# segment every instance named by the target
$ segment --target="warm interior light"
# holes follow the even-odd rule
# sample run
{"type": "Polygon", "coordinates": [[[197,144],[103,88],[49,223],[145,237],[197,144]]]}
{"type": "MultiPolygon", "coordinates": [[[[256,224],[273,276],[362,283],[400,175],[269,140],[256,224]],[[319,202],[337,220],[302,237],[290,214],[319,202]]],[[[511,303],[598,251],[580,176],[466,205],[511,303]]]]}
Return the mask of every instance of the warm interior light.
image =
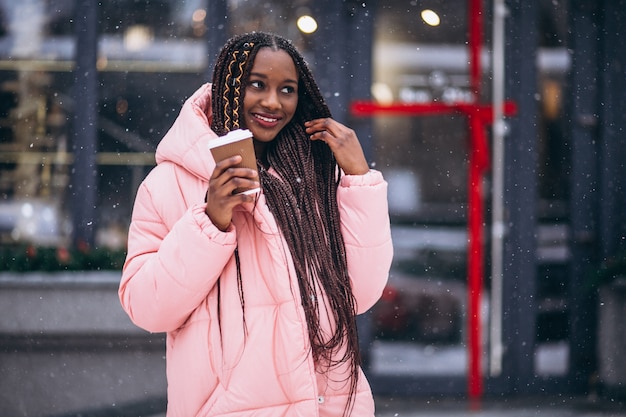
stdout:
{"type": "Polygon", "coordinates": [[[301,31],[308,34],[312,33],[316,31],[318,26],[316,20],[312,17],[308,15],[304,15],[300,17],[299,17],[297,21],[297,25],[300,31],[301,31]]]}
{"type": "Polygon", "coordinates": [[[153,33],[151,28],[147,26],[143,25],[135,25],[128,27],[124,35],[124,44],[127,50],[130,51],[136,52],[146,48],[152,43],[153,39],[153,33]]]}
{"type": "Polygon", "coordinates": [[[107,57],[103,55],[99,55],[97,59],[96,64],[97,69],[101,71],[107,68],[108,64],[108,59],[107,57]]]}
{"type": "Polygon", "coordinates": [[[206,9],[196,9],[192,15],[192,28],[194,36],[199,37],[203,36],[207,28],[205,24],[206,14],[206,9]]]}
{"type": "Polygon", "coordinates": [[[393,93],[390,87],[386,83],[377,82],[372,85],[371,90],[372,95],[375,100],[380,103],[385,104],[390,104],[393,100],[393,93]]]}
{"type": "Polygon", "coordinates": [[[425,23],[431,26],[438,26],[440,23],[440,18],[437,13],[432,10],[428,9],[424,9],[426,10],[422,10],[421,15],[422,18],[425,23]]]}
{"type": "Polygon", "coordinates": [[[192,17],[193,22],[202,22],[205,20],[206,16],[206,10],[202,9],[197,9],[193,12],[192,17]]]}

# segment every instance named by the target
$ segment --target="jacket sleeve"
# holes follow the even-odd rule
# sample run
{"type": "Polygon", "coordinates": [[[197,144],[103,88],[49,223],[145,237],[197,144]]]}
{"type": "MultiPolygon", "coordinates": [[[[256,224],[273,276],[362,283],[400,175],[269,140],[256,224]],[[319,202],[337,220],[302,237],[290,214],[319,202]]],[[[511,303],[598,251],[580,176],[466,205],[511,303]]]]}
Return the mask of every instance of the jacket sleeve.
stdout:
{"type": "Polygon", "coordinates": [[[343,175],[337,193],[343,235],[346,248],[347,263],[353,291],[357,304],[357,314],[363,313],[373,306],[380,297],[387,282],[393,254],[387,198],[387,184],[379,171],[371,170],[366,174],[357,176],[343,175]]]}
{"type": "Polygon", "coordinates": [[[170,194],[162,198],[163,192],[153,192],[144,180],[138,191],[129,230],[127,258],[123,269],[119,295],[122,306],[135,324],[151,332],[167,332],[179,328],[204,299],[215,284],[221,272],[233,253],[236,245],[236,235],[233,227],[226,232],[222,232],[215,227],[206,216],[204,204],[191,205],[169,228],[164,218],[171,216],[171,201],[183,201],[183,197],[170,194]]]}

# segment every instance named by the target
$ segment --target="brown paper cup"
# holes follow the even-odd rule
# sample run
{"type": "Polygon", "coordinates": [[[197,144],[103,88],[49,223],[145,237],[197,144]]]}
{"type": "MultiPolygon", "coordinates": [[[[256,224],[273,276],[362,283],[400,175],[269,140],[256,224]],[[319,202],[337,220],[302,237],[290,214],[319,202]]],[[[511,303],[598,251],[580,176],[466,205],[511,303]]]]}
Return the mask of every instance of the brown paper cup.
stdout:
{"type": "MultiPolygon", "coordinates": [[[[208,147],[212,154],[215,161],[218,162],[226,158],[236,155],[242,155],[242,162],[236,165],[238,167],[243,167],[257,170],[256,158],[253,144],[252,133],[246,129],[238,129],[232,131],[221,137],[209,141],[208,147]]],[[[243,187],[235,190],[234,194],[244,193],[249,194],[259,192],[261,188],[247,188],[243,187]]]]}

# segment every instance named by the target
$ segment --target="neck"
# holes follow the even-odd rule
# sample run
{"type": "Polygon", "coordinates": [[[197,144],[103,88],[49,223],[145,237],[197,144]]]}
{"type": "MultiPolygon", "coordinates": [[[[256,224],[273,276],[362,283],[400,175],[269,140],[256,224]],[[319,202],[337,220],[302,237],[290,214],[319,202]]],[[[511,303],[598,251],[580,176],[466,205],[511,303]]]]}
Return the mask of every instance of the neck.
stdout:
{"type": "Polygon", "coordinates": [[[262,142],[254,141],[254,145],[255,153],[257,160],[263,167],[268,168],[269,164],[267,159],[266,144],[262,142]]]}

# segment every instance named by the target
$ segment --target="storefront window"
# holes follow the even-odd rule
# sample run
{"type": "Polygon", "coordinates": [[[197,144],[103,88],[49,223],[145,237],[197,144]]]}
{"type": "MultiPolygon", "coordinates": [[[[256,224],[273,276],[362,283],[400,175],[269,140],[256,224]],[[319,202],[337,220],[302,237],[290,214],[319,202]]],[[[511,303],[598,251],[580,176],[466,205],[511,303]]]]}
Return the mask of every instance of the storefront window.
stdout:
{"type": "Polygon", "coordinates": [[[72,2],[53,6],[47,2],[31,0],[17,2],[2,0],[0,4],[0,152],[0,203],[2,210],[0,237],[3,243],[35,240],[41,244],[59,244],[66,235],[69,224],[64,220],[62,200],[65,196],[69,175],[67,154],[68,146],[68,128],[71,106],[70,90],[71,86],[70,61],[73,39],[51,23],[56,16],[71,16],[72,2]]]}
{"type": "MultiPolygon", "coordinates": [[[[98,101],[98,215],[97,244],[119,248],[125,244],[124,231],[127,226],[134,194],[139,182],[154,163],[154,149],[177,115],[182,101],[204,81],[207,62],[206,41],[206,9],[204,0],[174,1],[132,1],[121,0],[98,3],[98,97],[93,98],[98,101]]],[[[2,241],[8,243],[23,242],[58,245],[67,244],[71,229],[68,212],[68,188],[71,165],[73,101],[76,78],[73,73],[76,50],[75,0],[27,0],[19,2],[0,0],[0,123],[1,171],[2,241]],[[50,213],[44,218],[25,218],[26,213],[50,213]],[[26,210],[34,204],[47,210],[26,210]]]]}
{"type": "MultiPolygon", "coordinates": [[[[376,161],[389,183],[389,203],[396,251],[388,288],[374,310],[374,343],[372,351],[372,372],[383,375],[463,375],[467,372],[468,316],[468,243],[467,221],[470,136],[467,114],[459,111],[440,112],[442,106],[458,104],[492,104],[491,86],[492,2],[483,2],[480,17],[471,17],[470,2],[431,2],[428,9],[418,2],[390,1],[379,5],[376,14],[372,96],[377,105],[417,105],[413,114],[391,115],[385,113],[373,114],[376,161]],[[481,33],[479,94],[475,98],[472,89],[470,61],[471,19],[479,20],[481,33]]],[[[539,127],[538,148],[540,165],[536,172],[540,198],[538,238],[538,301],[535,368],[536,375],[564,375],[568,368],[567,328],[568,318],[564,299],[567,231],[562,224],[567,190],[567,151],[562,97],[568,63],[565,45],[567,12],[561,3],[540,2],[541,25],[537,39],[538,103],[539,127]]],[[[490,309],[490,275],[487,267],[484,277],[482,321],[483,373],[488,372],[490,309]]],[[[489,189],[491,173],[485,172],[485,235],[490,233],[489,189]]],[[[490,140],[491,126],[486,124],[486,137],[490,140]]],[[[489,250],[487,239],[483,250],[489,250]]]]}

